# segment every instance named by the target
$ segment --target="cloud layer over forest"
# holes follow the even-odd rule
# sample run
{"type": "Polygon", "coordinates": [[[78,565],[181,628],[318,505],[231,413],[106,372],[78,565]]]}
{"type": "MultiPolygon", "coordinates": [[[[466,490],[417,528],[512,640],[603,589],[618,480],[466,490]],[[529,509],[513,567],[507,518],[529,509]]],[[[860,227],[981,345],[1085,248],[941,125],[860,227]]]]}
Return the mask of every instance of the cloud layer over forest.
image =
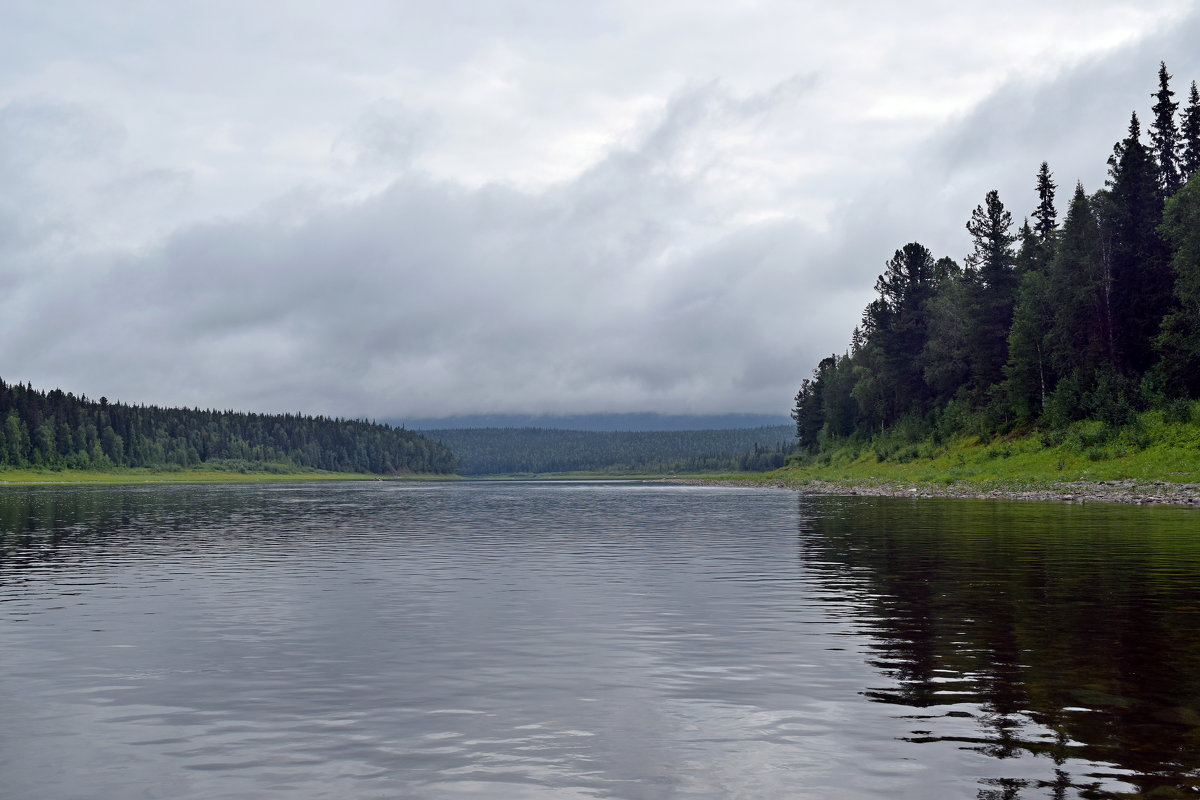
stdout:
{"type": "Polygon", "coordinates": [[[647,9],[613,3],[582,10],[534,3],[452,4],[429,16],[399,20],[383,5],[356,5],[356,16],[330,17],[315,5],[263,5],[251,16],[218,5],[97,17],[86,3],[52,14],[27,9],[0,37],[0,259],[0,377],[138,402],[387,418],[497,412],[782,412],[817,359],[844,345],[885,259],[910,240],[961,260],[969,211],[994,187],[1018,219],[1032,210],[1036,167],[1048,159],[1064,197],[1077,179],[1099,189],[1110,145],[1122,136],[1131,110],[1147,115],[1159,60],[1166,60],[1180,96],[1200,73],[1200,14],[1181,2],[1070,4],[1050,12],[1025,2],[1005,11],[975,12],[936,2],[900,17],[828,11],[816,4],[721,5],[702,15],[669,5],[647,9]]]}

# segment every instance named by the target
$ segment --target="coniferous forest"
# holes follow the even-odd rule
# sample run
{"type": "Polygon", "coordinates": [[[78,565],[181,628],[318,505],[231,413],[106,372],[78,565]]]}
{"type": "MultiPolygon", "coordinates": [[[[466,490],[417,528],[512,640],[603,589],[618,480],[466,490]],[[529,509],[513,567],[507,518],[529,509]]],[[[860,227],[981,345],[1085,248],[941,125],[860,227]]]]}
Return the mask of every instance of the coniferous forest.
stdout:
{"type": "Polygon", "coordinates": [[[1162,64],[1146,130],[1136,112],[1109,157],[1106,185],[1091,192],[1077,183],[1063,200],[1050,166],[1044,162],[1032,177],[1039,202],[1019,226],[996,192],[990,190],[965,224],[973,245],[962,264],[913,242],[895,251],[875,285],[877,295],[866,307],[845,353],[825,357],[799,388],[792,413],[801,451],[812,456],[886,432],[913,439],[969,435],[988,436],[1037,428],[1056,429],[1084,419],[1120,426],[1152,406],[1186,413],[1200,393],[1200,97],[1194,80],[1183,102],[1176,101],[1166,64],[1162,64]]]}
{"type": "Polygon", "coordinates": [[[453,473],[455,458],[445,446],[407,430],[361,421],[287,414],[274,415],[193,409],[177,409],[94,401],[56,389],[45,393],[21,384],[8,385],[0,379],[0,467],[35,467],[57,469],[107,469],[115,467],[251,469],[269,471],[319,470],[384,474],[408,473],[453,473]]]}

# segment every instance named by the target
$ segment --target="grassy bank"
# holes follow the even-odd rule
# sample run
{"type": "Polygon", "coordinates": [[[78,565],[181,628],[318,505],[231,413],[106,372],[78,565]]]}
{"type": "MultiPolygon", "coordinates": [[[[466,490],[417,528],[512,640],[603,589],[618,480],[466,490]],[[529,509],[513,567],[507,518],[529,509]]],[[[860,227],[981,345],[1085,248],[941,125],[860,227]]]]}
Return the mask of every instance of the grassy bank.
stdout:
{"type": "MultiPolygon", "coordinates": [[[[221,470],[205,469],[171,470],[165,471],[137,468],[121,468],[99,471],[83,470],[15,469],[0,468],[0,485],[53,484],[82,484],[109,485],[153,483],[158,484],[198,484],[338,481],[392,480],[392,478],[371,474],[316,471],[306,472],[286,472],[221,470]]],[[[399,479],[433,480],[446,479],[447,476],[411,475],[399,479]]]]}
{"type": "Polygon", "coordinates": [[[848,442],[774,472],[743,476],[747,481],[801,484],[812,481],[865,485],[877,483],[938,484],[964,483],[988,487],[1055,485],[1073,482],[1127,481],[1183,484],[1200,482],[1200,403],[1182,407],[1143,412],[1121,426],[1095,421],[1077,422],[1062,430],[1022,432],[995,438],[962,437],[941,443],[931,438],[913,440],[894,434],[881,435],[866,441],[848,442]]]}

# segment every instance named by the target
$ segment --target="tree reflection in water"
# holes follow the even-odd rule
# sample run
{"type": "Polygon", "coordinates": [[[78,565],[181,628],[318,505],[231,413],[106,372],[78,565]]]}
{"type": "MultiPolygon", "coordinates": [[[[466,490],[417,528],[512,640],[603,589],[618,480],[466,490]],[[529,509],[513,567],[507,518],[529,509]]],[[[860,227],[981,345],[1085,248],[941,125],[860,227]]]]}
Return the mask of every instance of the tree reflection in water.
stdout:
{"type": "Polygon", "coordinates": [[[872,700],[905,708],[925,731],[912,742],[954,742],[1003,762],[1021,756],[1047,759],[1046,778],[997,778],[978,791],[979,798],[1053,797],[1195,796],[1200,789],[1200,543],[1200,516],[1191,509],[969,501],[802,497],[801,555],[810,569],[825,571],[833,584],[854,573],[866,594],[861,600],[871,662],[890,682],[863,692],[872,700]],[[975,718],[975,733],[963,736],[962,717],[975,718]]]}

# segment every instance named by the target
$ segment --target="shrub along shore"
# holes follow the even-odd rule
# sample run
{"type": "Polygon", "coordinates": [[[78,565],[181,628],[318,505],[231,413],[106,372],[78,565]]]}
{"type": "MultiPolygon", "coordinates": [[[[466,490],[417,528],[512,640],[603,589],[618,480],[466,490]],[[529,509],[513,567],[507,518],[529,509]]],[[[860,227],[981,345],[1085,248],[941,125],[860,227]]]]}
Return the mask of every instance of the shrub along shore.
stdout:
{"type": "Polygon", "coordinates": [[[986,439],[964,437],[944,442],[906,439],[898,430],[863,441],[846,442],[817,456],[771,472],[721,476],[715,481],[731,485],[749,484],[794,487],[810,492],[894,496],[992,498],[1190,505],[1200,507],[1200,419],[1168,408],[1139,413],[1123,426],[1084,420],[1056,430],[1017,433],[986,439]]]}

